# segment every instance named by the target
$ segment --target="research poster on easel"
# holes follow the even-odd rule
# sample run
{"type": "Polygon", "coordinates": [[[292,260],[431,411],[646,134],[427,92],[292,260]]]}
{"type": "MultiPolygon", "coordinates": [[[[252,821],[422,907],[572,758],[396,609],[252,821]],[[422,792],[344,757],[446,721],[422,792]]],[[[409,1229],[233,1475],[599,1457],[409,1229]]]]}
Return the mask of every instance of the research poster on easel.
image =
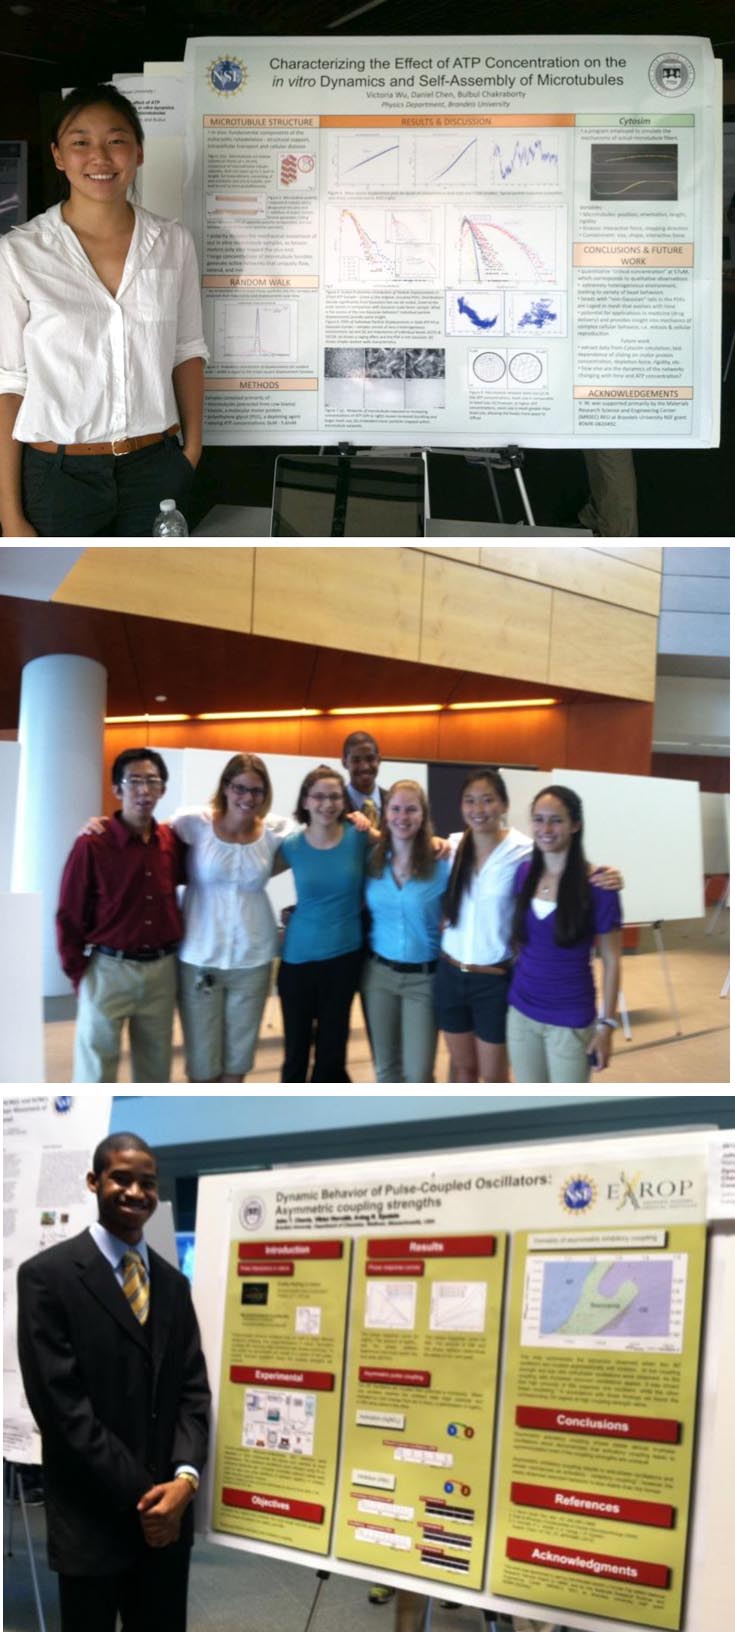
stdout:
{"type": "Polygon", "coordinates": [[[704,37],[590,36],[191,39],[186,50],[187,133],[185,215],[198,245],[207,345],[205,439],[211,444],[359,442],[385,446],[483,447],[491,441],[546,447],[710,447],[719,441],[721,69],[704,37]]]}
{"type": "Polygon", "coordinates": [[[708,1209],[708,1137],[641,1138],[634,1157],[616,1141],[424,1156],[273,1171],[199,1182],[195,1295],[213,1385],[221,1388],[215,1412],[214,1459],[204,1509],[210,1535],[220,1543],[425,1592],[569,1625],[596,1616],[606,1625],[677,1630],[683,1625],[694,1462],[699,1459],[699,1535],[710,1504],[696,1440],[708,1209]]]}

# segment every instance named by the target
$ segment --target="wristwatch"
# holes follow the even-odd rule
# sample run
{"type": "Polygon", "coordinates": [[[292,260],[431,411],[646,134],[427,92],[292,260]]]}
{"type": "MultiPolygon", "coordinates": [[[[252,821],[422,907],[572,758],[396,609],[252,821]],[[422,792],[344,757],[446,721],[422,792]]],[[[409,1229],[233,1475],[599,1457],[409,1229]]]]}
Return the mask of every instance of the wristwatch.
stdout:
{"type": "Polygon", "coordinates": [[[601,1017],[597,1019],[597,1027],[605,1026],[611,1029],[617,1029],[620,1025],[618,1020],[613,1017],[601,1017]]]}

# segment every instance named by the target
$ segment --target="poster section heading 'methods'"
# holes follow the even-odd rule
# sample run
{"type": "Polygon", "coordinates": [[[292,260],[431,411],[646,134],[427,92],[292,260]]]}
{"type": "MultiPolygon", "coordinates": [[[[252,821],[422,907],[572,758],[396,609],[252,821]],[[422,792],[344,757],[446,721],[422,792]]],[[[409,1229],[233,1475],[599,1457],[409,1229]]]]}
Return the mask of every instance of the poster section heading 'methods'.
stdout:
{"type": "Polygon", "coordinates": [[[705,38],[594,36],[577,37],[193,39],[187,44],[188,137],[186,211],[200,257],[208,348],[205,438],[209,443],[337,443],[481,446],[506,440],[529,446],[709,446],[717,443],[719,417],[718,202],[721,84],[718,65],[705,38]]]}

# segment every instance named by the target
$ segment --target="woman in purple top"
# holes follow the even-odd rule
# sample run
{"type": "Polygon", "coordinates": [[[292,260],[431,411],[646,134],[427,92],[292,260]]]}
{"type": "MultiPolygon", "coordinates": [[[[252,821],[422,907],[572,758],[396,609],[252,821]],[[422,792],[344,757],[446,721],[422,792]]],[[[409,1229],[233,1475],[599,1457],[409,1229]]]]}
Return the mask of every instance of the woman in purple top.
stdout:
{"type": "Polygon", "coordinates": [[[591,881],[582,843],[583,827],[582,805],[578,795],[566,787],[552,786],[538,793],[531,808],[534,847],[531,859],[518,864],[514,884],[517,898],[512,937],[517,956],[510,985],[507,1025],[508,1048],[515,1082],[583,1083],[589,1079],[592,1067],[602,1071],[610,1060],[619,982],[621,939],[621,907],[617,892],[602,889],[591,881]],[[600,1014],[596,1018],[594,977],[590,957],[596,945],[603,964],[603,993],[600,1014]]]}

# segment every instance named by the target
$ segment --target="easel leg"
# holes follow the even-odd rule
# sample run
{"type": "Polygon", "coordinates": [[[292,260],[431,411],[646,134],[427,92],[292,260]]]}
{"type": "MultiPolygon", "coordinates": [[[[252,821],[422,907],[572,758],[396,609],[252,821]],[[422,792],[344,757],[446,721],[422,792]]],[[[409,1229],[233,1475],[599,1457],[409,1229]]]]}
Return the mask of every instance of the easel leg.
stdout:
{"type": "Polygon", "coordinates": [[[31,1536],[21,1475],[17,1474],[17,1488],[24,1528],[38,1621],[38,1632],[46,1632],[46,1628],[40,1591],[37,1575],[35,1553],[31,1536]]]}
{"type": "Polygon", "coordinates": [[[728,875],[726,884],[713,912],[711,918],[706,927],[706,934],[709,935],[713,934],[717,926],[721,914],[724,908],[727,904],[730,892],[730,880],[728,875]]]}
{"type": "Polygon", "coordinates": [[[326,1571],[316,1571],[317,1587],[308,1615],[304,1631],[309,1631],[324,1589],[324,1585],[329,1578],[330,1572],[326,1571]]]}
{"type": "Polygon", "coordinates": [[[628,1041],[632,1041],[632,1033],[627,1005],[624,992],[621,988],[618,995],[618,1008],[623,1026],[624,1038],[628,1041]]]}
{"type": "Polygon", "coordinates": [[[665,983],[668,995],[671,1015],[674,1022],[677,1036],[681,1036],[682,1029],[669,969],[661,931],[661,921],[656,921],[653,926],[654,937],[659,954],[663,971],[665,983]]]}

